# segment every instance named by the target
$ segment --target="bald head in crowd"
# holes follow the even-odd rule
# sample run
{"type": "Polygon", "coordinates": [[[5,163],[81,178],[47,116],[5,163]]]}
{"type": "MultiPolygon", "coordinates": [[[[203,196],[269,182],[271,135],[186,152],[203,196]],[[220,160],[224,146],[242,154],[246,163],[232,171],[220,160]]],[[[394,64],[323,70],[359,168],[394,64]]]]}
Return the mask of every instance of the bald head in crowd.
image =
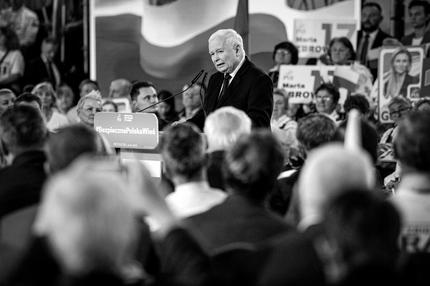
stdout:
{"type": "Polygon", "coordinates": [[[299,205],[302,217],[300,225],[305,228],[310,225],[315,224],[320,222],[326,203],[336,195],[351,189],[373,189],[375,183],[374,170],[370,156],[363,151],[352,151],[345,149],[341,144],[331,144],[318,148],[309,154],[300,176],[298,185],[299,197],[299,205]]]}
{"type": "Polygon", "coordinates": [[[125,79],[116,79],[111,82],[109,92],[109,98],[129,97],[132,85],[129,80],[125,79]]]}

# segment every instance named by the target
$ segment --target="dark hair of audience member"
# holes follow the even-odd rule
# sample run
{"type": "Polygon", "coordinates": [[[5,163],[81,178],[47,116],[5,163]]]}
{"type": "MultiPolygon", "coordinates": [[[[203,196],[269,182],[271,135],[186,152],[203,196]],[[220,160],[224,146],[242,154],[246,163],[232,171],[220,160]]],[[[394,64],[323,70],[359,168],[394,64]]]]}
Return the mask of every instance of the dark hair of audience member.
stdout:
{"type": "Polygon", "coordinates": [[[408,7],[408,11],[409,10],[414,7],[423,7],[424,9],[425,15],[429,15],[430,13],[430,5],[428,1],[420,0],[413,0],[409,3],[408,7]]]}
{"type": "Polygon", "coordinates": [[[241,195],[252,201],[259,203],[263,203],[274,187],[278,176],[282,169],[284,161],[283,151],[281,146],[277,139],[273,136],[271,132],[263,130],[259,130],[252,133],[241,135],[234,146],[226,152],[225,160],[223,168],[223,172],[227,187],[231,189],[234,193],[241,195]]]}
{"type": "MultiPolygon", "coordinates": [[[[350,40],[346,37],[336,37],[332,39],[329,44],[328,51],[330,53],[332,46],[337,42],[341,43],[344,46],[349,50],[349,61],[355,61],[356,57],[356,54],[353,46],[350,40]]],[[[331,58],[331,55],[330,56],[331,58]]]]}
{"type": "Polygon", "coordinates": [[[97,155],[102,153],[102,143],[100,138],[94,129],[92,129],[82,124],[74,124],[58,129],[56,133],[51,133],[47,141],[46,149],[50,172],[54,173],[64,169],[70,165],[76,158],[83,154],[90,154],[97,155]]]}
{"type": "Polygon", "coordinates": [[[0,117],[0,134],[2,134],[2,140],[8,149],[13,152],[20,149],[33,148],[42,148],[48,133],[45,122],[41,113],[41,112],[32,106],[26,105],[14,105],[6,110],[0,117]]]}
{"type": "Polygon", "coordinates": [[[136,81],[138,82],[133,82],[132,89],[131,87],[130,95],[132,100],[136,100],[136,98],[139,94],[139,89],[144,88],[152,87],[155,89],[156,89],[155,85],[151,82],[147,81],[136,81]]]}
{"type": "MultiPolygon", "coordinates": [[[[345,266],[348,272],[356,278],[358,273],[368,274],[376,267],[380,267],[380,269],[394,271],[399,253],[398,242],[398,238],[401,228],[401,218],[399,213],[391,203],[382,197],[380,197],[370,190],[363,190],[359,189],[341,193],[327,204],[323,224],[324,229],[328,239],[337,251],[341,262],[345,266]],[[355,273],[353,271],[364,271],[355,273]]],[[[365,281],[373,277],[360,277],[365,281]]]]}
{"type": "Polygon", "coordinates": [[[333,84],[329,82],[325,83],[323,83],[315,90],[314,94],[316,95],[319,91],[324,90],[331,94],[333,98],[333,103],[336,104],[337,104],[340,98],[340,94],[338,88],[333,84]]]}
{"type": "Polygon", "coordinates": [[[159,100],[160,101],[164,101],[170,108],[168,114],[166,114],[166,118],[172,118],[177,116],[176,111],[175,98],[173,97],[171,92],[166,90],[160,90],[157,95],[159,100]]]}
{"type": "Polygon", "coordinates": [[[42,103],[40,97],[29,92],[24,92],[16,98],[15,103],[16,104],[18,104],[22,102],[27,103],[36,102],[41,110],[42,106],[42,103]]]}
{"type": "Polygon", "coordinates": [[[416,112],[412,112],[403,119],[398,126],[398,132],[394,142],[394,155],[401,162],[404,172],[406,167],[411,168],[415,171],[424,172],[430,172],[430,112],[418,111],[416,112]]]}
{"type": "Polygon", "coordinates": [[[381,14],[382,12],[382,7],[376,2],[367,2],[362,5],[362,10],[366,7],[375,7],[381,14]]]}
{"type": "Polygon", "coordinates": [[[336,126],[334,122],[328,117],[322,114],[311,114],[299,120],[298,123],[296,134],[298,141],[308,150],[310,150],[332,141],[334,140],[336,131],[336,126]]]}
{"type": "Polygon", "coordinates": [[[291,63],[292,65],[296,65],[298,62],[299,58],[298,54],[299,54],[297,47],[292,43],[288,41],[284,41],[275,45],[272,55],[272,59],[274,60],[275,59],[275,55],[278,49],[283,49],[289,51],[289,52],[291,55],[291,63]]]}
{"type": "Polygon", "coordinates": [[[204,144],[203,139],[196,126],[189,123],[186,123],[173,126],[170,126],[164,130],[164,133],[160,140],[159,147],[166,168],[167,176],[171,179],[175,176],[180,176],[189,180],[201,175],[205,162],[204,144]]]}
{"type": "Polygon", "coordinates": [[[112,105],[114,108],[115,112],[118,112],[118,105],[114,102],[110,100],[105,100],[102,105],[104,107],[106,105],[112,105]]]}
{"type": "Polygon", "coordinates": [[[349,111],[353,109],[357,109],[364,116],[368,114],[370,110],[370,106],[368,101],[364,95],[358,94],[354,94],[356,95],[351,95],[347,97],[344,103],[344,107],[345,113],[349,113],[349,111]]]}
{"type": "Polygon", "coordinates": [[[81,81],[79,85],[79,90],[81,90],[82,89],[84,85],[88,84],[92,84],[93,85],[99,90],[99,86],[98,82],[90,79],[85,79],[81,81]]]}
{"type": "Polygon", "coordinates": [[[4,27],[0,27],[0,33],[6,38],[5,45],[6,49],[9,51],[17,50],[20,48],[19,39],[15,32],[10,28],[6,26],[4,27]]]}

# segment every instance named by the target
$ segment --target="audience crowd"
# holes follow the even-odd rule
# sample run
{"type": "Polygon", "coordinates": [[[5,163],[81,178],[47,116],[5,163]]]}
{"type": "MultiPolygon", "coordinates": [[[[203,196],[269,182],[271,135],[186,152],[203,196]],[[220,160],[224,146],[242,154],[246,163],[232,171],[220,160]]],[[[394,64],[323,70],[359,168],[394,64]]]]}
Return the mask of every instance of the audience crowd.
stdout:
{"type": "MultiPolygon", "coordinates": [[[[313,101],[307,104],[292,103],[284,89],[273,88],[273,106],[269,128],[256,128],[247,113],[231,106],[224,106],[205,116],[204,126],[197,126],[189,121],[195,115],[204,112],[203,103],[207,88],[203,81],[183,86],[182,102],[174,100],[171,92],[148,81],[120,78],[112,80],[108,95],[101,95],[97,81],[84,79],[77,88],[67,84],[60,64],[56,63],[57,41],[48,36],[41,41],[39,55],[29,52],[35,46],[39,23],[38,17],[20,1],[15,0],[11,6],[0,11],[0,285],[361,285],[375,283],[397,285],[428,285],[430,261],[430,94],[412,102],[406,95],[406,86],[416,80],[407,74],[412,56],[403,46],[430,44],[429,7],[428,1],[412,0],[408,7],[414,32],[398,40],[381,30],[382,10],[377,2],[366,2],[362,8],[362,23],[356,50],[346,37],[332,38],[326,54],[306,64],[351,66],[360,76],[359,86],[342,101],[337,83],[323,82],[315,89],[313,101]],[[163,162],[162,179],[155,179],[139,161],[120,159],[119,150],[111,147],[106,138],[94,130],[94,119],[97,112],[146,112],[155,114],[161,134],[157,150],[163,162]],[[400,74],[394,62],[392,76],[384,87],[387,91],[390,123],[381,123],[376,115],[377,103],[370,96],[371,87],[378,84],[377,65],[369,53],[371,49],[393,44],[400,47],[394,57],[404,57],[406,76],[400,74]]],[[[267,72],[276,88],[281,65],[297,65],[299,49],[289,41],[277,44],[273,51],[274,66],[267,72]]]]}

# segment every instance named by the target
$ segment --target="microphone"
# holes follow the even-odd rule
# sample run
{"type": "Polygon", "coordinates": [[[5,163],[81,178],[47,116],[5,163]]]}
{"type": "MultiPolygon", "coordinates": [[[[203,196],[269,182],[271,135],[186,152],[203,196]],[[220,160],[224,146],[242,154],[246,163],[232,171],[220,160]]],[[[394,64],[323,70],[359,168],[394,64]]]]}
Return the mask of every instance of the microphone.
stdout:
{"type": "Polygon", "coordinates": [[[198,80],[205,71],[202,69],[193,79],[188,87],[180,92],[172,95],[164,99],[142,109],[135,111],[138,112],[142,112],[155,106],[159,104],[177,96],[183,93],[192,87],[198,80]]]}
{"type": "MultiPolygon", "coordinates": [[[[202,93],[204,92],[204,88],[201,88],[200,91],[200,102],[202,110],[206,118],[207,116],[207,114],[204,107],[204,102],[203,102],[204,100],[203,95],[202,93]]],[[[208,74],[209,73],[205,72],[202,80],[202,85],[205,86],[206,86],[205,81],[206,83],[206,78],[208,74]]]]}

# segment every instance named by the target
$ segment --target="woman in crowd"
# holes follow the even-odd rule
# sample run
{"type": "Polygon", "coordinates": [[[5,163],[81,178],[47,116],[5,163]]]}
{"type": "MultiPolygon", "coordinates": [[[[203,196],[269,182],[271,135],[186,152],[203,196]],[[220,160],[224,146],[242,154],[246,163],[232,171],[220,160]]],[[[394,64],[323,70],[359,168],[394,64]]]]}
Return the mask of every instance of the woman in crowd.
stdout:
{"type": "Polygon", "coordinates": [[[166,90],[162,90],[158,93],[158,97],[159,101],[163,101],[158,105],[158,109],[157,112],[161,119],[165,121],[167,125],[169,125],[173,122],[177,121],[179,119],[175,106],[175,99],[171,97],[172,93],[166,90]]]}
{"type": "Polygon", "coordinates": [[[75,97],[71,87],[66,84],[63,84],[58,87],[57,94],[57,103],[58,109],[62,114],[66,115],[69,110],[74,106],[75,97]]]}
{"type": "Polygon", "coordinates": [[[407,90],[408,86],[412,84],[416,84],[419,82],[419,78],[409,74],[411,68],[412,62],[412,56],[410,52],[405,48],[401,47],[395,51],[391,59],[391,69],[390,74],[388,79],[384,85],[384,98],[391,98],[399,96],[407,97],[407,90]]]}
{"type": "Polygon", "coordinates": [[[273,111],[271,121],[271,129],[274,134],[279,140],[283,148],[286,160],[288,159],[290,154],[290,149],[299,146],[295,135],[297,127],[297,123],[289,116],[288,111],[288,97],[283,89],[275,89],[273,95],[273,111]]]}
{"type": "Polygon", "coordinates": [[[102,109],[103,112],[118,112],[118,107],[116,103],[110,100],[107,100],[103,102],[102,109]]]}
{"type": "Polygon", "coordinates": [[[269,70],[269,76],[271,77],[275,87],[277,86],[278,79],[279,75],[279,69],[281,65],[297,65],[299,57],[298,54],[298,50],[296,46],[292,43],[288,41],[286,41],[277,44],[274,48],[272,57],[275,64],[276,65],[269,70]]]}
{"type": "Polygon", "coordinates": [[[20,91],[19,82],[24,73],[24,68],[25,68],[23,56],[19,50],[19,41],[17,36],[14,31],[7,27],[1,27],[0,30],[0,88],[9,88],[15,91],[20,91]]]}
{"type": "Polygon", "coordinates": [[[337,110],[340,97],[339,91],[337,87],[330,83],[324,83],[318,87],[315,92],[315,96],[316,108],[317,112],[324,114],[331,118],[335,122],[339,122],[344,118],[339,114],[337,110]]]}
{"type": "Polygon", "coordinates": [[[44,116],[47,123],[47,126],[50,131],[54,131],[59,128],[68,124],[69,124],[67,117],[59,112],[56,104],[57,100],[55,92],[52,86],[49,82],[42,82],[37,85],[33,88],[32,93],[40,97],[42,104],[42,112],[44,116]]]}

